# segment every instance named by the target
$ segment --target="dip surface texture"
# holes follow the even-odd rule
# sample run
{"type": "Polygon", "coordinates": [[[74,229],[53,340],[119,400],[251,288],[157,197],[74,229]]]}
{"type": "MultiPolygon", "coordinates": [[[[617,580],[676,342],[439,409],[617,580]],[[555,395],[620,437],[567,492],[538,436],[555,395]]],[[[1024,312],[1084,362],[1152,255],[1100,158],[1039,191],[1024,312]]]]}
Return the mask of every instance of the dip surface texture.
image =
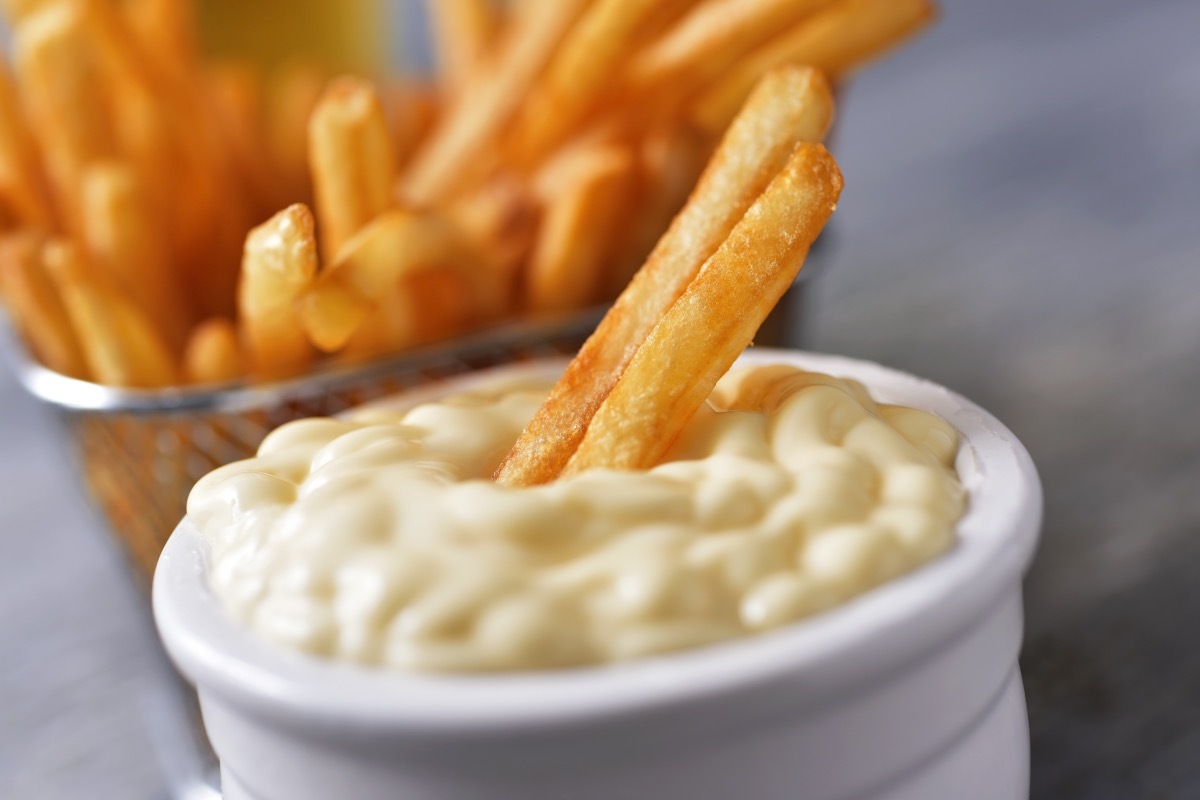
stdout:
{"type": "Polygon", "coordinates": [[[711,643],[770,629],[841,603],[949,549],[966,497],[953,469],[959,439],[950,425],[924,411],[875,403],[861,384],[787,366],[737,368],[725,377],[659,466],[644,472],[592,471],[535,488],[509,489],[488,479],[550,389],[551,379],[499,377],[493,383],[406,410],[366,409],[343,419],[314,419],[287,424],[264,440],[257,457],[218,469],[196,484],[187,513],[211,543],[211,586],[227,610],[261,635],[287,647],[362,663],[428,671],[528,670],[624,660],[711,643]]]}

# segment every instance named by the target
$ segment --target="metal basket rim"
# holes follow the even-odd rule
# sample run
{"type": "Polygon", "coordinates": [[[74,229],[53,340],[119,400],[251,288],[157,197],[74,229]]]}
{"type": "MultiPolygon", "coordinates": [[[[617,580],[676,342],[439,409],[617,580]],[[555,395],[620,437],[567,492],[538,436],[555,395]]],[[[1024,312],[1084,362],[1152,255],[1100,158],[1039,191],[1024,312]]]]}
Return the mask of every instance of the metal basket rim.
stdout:
{"type": "Polygon", "coordinates": [[[231,384],[157,389],[133,389],[113,387],[64,375],[37,362],[25,347],[7,316],[0,310],[0,340],[19,383],[31,395],[52,407],[71,412],[155,414],[207,412],[236,413],[272,407],[284,402],[323,393],[343,385],[435,366],[450,359],[478,357],[505,348],[535,347],[565,336],[590,334],[607,309],[607,304],[568,314],[501,323],[455,339],[358,364],[330,363],[299,377],[258,383],[239,381],[231,384]]]}

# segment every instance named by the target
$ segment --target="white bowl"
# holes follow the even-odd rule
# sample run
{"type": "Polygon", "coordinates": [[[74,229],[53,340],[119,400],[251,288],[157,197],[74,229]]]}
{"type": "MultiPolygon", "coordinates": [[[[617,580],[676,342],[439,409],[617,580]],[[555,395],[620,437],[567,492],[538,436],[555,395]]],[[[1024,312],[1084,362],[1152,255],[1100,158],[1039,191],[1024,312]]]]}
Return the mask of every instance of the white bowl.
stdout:
{"type": "MultiPolygon", "coordinates": [[[[938,385],[873,364],[837,357],[758,349],[743,356],[742,363],[783,362],[860,380],[881,400],[933,411],[963,435],[956,467],[971,497],[953,549],[929,564],[825,613],[762,636],[622,665],[513,675],[435,676],[376,670],[313,658],[266,644],[227,615],[207,586],[207,543],[185,518],[164,549],[154,580],[153,603],[160,634],[179,668],[198,689],[207,730],[220,760],[226,800],[476,800],[630,798],[862,800],[1015,800],[1028,794],[1028,733],[1017,659],[1022,633],[1021,578],[1035,548],[1041,517],[1041,489],[1033,463],[1016,437],[986,411],[938,385]]],[[[562,367],[555,363],[514,368],[548,372],[562,367]]],[[[440,391],[461,387],[465,380],[451,380],[440,391]]]]}

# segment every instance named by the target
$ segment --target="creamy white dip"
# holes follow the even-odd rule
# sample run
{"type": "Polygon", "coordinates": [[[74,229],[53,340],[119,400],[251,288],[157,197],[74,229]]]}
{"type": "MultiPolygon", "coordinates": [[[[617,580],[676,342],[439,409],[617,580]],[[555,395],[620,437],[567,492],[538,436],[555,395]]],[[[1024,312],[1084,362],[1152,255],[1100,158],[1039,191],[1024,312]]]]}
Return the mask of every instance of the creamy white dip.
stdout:
{"type": "Polygon", "coordinates": [[[721,641],[776,627],[839,604],[933,558],[950,547],[966,498],[952,466],[959,443],[953,427],[927,412],[875,403],[861,384],[783,365],[737,369],[723,379],[661,464],[646,472],[593,471],[534,488],[510,489],[488,479],[548,392],[550,381],[507,379],[404,411],[366,410],[344,419],[308,419],[279,428],[262,443],[257,457],[218,469],[197,484],[188,502],[189,516],[211,543],[211,586],[227,610],[258,633],[287,647],[357,662],[429,671],[523,670],[624,660],[721,641]]]}

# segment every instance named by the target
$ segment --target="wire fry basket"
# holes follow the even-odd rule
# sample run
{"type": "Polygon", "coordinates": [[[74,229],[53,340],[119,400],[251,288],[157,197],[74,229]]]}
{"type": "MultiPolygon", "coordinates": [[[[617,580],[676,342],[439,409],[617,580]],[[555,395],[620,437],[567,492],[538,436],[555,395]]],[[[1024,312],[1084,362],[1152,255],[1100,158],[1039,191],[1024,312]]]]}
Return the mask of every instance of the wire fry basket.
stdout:
{"type": "Polygon", "coordinates": [[[185,511],[186,499],[194,483],[214,468],[252,455],[267,433],[286,422],[306,417],[333,415],[365,402],[455,374],[539,357],[573,353],[591,333],[603,312],[602,308],[558,318],[504,325],[444,344],[361,365],[331,365],[296,379],[259,385],[235,384],[215,387],[150,390],[119,389],[66,377],[33,361],[10,326],[2,325],[4,347],[23,388],[56,411],[63,424],[75,465],[93,503],[128,556],[137,575],[148,585],[163,545],[185,511]]]}

